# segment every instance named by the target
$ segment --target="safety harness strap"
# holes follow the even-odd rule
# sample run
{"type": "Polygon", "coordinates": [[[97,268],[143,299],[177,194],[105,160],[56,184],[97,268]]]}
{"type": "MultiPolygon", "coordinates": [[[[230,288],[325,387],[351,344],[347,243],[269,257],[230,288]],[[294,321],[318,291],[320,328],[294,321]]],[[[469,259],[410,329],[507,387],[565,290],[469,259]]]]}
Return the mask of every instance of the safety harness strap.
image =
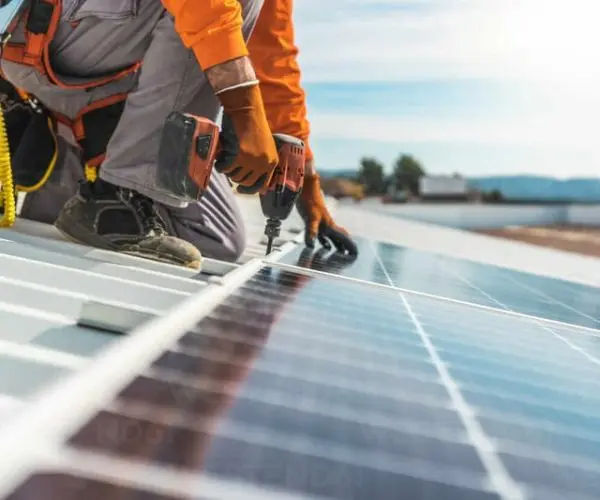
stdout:
{"type": "Polygon", "coordinates": [[[85,163],[91,166],[100,166],[105,156],[106,149],[124,110],[127,94],[122,93],[100,100],[81,110],[73,121],[61,115],[55,114],[58,120],[72,129],[75,138],[82,149],[82,156],[85,163]]]}
{"type": "MultiPolygon", "coordinates": [[[[1,57],[8,61],[33,67],[43,74],[54,84],[62,88],[81,89],[87,89],[111,83],[139,70],[141,62],[136,63],[118,72],[94,80],[81,83],[66,83],[55,73],[50,62],[49,47],[58,27],[62,10],[62,0],[31,0],[31,5],[23,12],[26,17],[25,28],[25,44],[14,43],[9,40],[3,48],[1,57]]],[[[16,22],[12,29],[16,28],[16,22]]]]}

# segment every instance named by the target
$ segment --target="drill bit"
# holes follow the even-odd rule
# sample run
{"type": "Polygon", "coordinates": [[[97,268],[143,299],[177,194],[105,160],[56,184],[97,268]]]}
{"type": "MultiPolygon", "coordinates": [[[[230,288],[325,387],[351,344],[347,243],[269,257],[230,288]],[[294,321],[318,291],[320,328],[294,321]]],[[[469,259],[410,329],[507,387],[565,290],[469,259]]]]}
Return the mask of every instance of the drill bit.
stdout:
{"type": "Polygon", "coordinates": [[[267,244],[266,255],[269,255],[271,253],[274,241],[280,234],[281,225],[282,223],[279,218],[272,217],[267,219],[264,233],[267,237],[267,244]]]}

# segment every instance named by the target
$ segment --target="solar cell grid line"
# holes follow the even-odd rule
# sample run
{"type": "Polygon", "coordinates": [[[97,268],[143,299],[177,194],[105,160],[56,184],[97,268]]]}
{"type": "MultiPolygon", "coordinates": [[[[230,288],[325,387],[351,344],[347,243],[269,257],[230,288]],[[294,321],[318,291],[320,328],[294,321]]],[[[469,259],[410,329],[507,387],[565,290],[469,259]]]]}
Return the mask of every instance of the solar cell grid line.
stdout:
{"type": "MultiPolygon", "coordinates": [[[[347,409],[364,410],[374,407],[370,413],[374,415],[387,407],[391,411],[401,405],[404,412],[409,416],[413,413],[417,422],[419,418],[424,418],[422,414],[433,410],[443,413],[452,408],[446,395],[436,379],[424,380],[411,376],[390,376],[381,379],[390,383],[394,382],[403,386],[392,394],[383,388],[374,384],[377,379],[352,382],[350,374],[360,374],[364,376],[369,372],[359,370],[337,373],[333,369],[330,374],[325,372],[314,374],[299,374],[297,370],[287,369],[273,363],[272,365],[256,364],[245,389],[248,393],[278,391],[284,386],[293,389],[295,385],[298,390],[302,389],[314,399],[326,399],[338,395],[338,400],[330,403],[334,405],[338,405],[343,411],[347,409]],[[408,412],[412,404],[416,408],[408,412]]],[[[154,379],[177,380],[194,386],[198,385],[191,369],[199,364],[203,367],[214,365],[234,365],[234,363],[220,363],[203,356],[185,356],[185,358],[174,358],[181,363],[187,363],[183,369],[176,365],[169,367],[155,365],[147,374],[154,379]]],[[[306,367],[313,371],[314,363],[305,363],[306,367]]],[[[200,384],[201,389],[210,389],[211,385],[200,384]]],[[[233,371],[236,366],[230,366],[233,371]]],[[[403,416],[398,414],[399,419],[403,416]]]]}
{"type": "Polygon", "coordinates": [[[493,442],[483,429],[478,421],[469,405],[465,400],[457,384],[451,376],[436,350],[413,311],[405,296],[401,294],[401,299],[415,323],[432,358],[440,373],[443,383],[447,387],[462,418],[470,438],[476,447],[480,457],[486,468],[490,482],[497,490],[504,499],[521,500],[527,498],[520,485],[517,484],[494,449],[493,442]]]}
{"type": "MultiPolygon", "coordinates": [[[[289,343],[305,343],[318,341],[322,343],[329,344],[332,349],[338,346],[344,348],[359,349],[367,353],[379,354],[383,356],[391,356],[389,348],[400,347],[408,352],[421,351],[425,349],[418,343],[411,339],[400,336],[384,336],[378,335],[378,342],[383,345],[372,345],[370,334],[358,329],[337,326],[335,334],[307,331],[302,323],[298,328],[291,326],[287,331],[288,335],[286,339],[289,343]]],[[[235,331],[236,326],[240,330],[248,323],[252,324],[256,322],[251,317],[243,321],[237,321],[229,316],[213,313],[203,320],[202,335],[197,335],[192,331],[180,339],[179,344],[201,349],[208,340],[209,343],[213,330],[221,338],[227,338],[231,340],[246,343],[252,343],[254,339],[248,339],[241,331],[235,331]]]]}
{"type": "MultiPolygon", "coordinates": [[[[470,444],[467,438],[458,425],[449,424],[449,420],[445,421],[446,426],[431,427],[428,422],[418,420],[401,419],[397,416],[374,412],[360,413],[348,406],[340,405],[327,405],[317,398],[303,398],[293,397],[275,389],[258,388],[254,389],[246,389],[236,397],[268,406],[296,411],[300,413],[315,414],[319,416],[357,424],[361,424],[433,438],[444,441],[462,444],[470,444]]],[[[128,405],[134,405],[136,400],[145,399],[147,404],[160,404],[167,405],[167,401],[175,399],[178,393],[185,391],[203,393],[209,397],[230,391],[214,384],[200,383],[180,375],[162,372],[151,372],[134,380],[119,397],[128,400],[128,405]],[[151,394],[147,390],[150,386],[157,390],[151,394]]],[[[451,416],[451,406],[444,408],[441,405],[436,409],[447,417],[451,416]]],[[[112,409],[119,408],[117,403],[112,409]]],[[[142,404],[141,409],[147,410],[142,404]]]]}
{"type": "Polygon", "coordinates": [[[594,317],[570,305],[565,303],[546,293],[525,283],[510,275],[505,275],[506,279],[510,280],[511,282],[520,287],[524,288],[541,297],[545,298],[551,302],[566,308],[578,314],[582,315],[599,324],[600,324],[600,320],[596,317],[594,317]]]}
{"type": "MultiPolygon", "coordinates": [[[[540,360],[540,354],[549,353],[545,350],[550,347],[552,356],[551,361],[557,367],[567,365],[573,372],[596,371],[595,367],[584,365],[576,365],[572,369],[574,357],[572,351],[564,350],[564,346],[548,342],[544,337],[548,335],[542,326],[548,326],[543,322],[539,322],[527,319],[522,319],[517,323],[506,321],[502,315],[489,315],[488,321],[496,319],[507,325],[526,331],[528,336],[512,336],[506,333],[498,332],[496,327],[492,324],[479,323],[475,322],[466,324],[464,320],[453,323],[449,321],[436,321],[435,326],[431,324],[430,333],[454,327],[454,331],[450,330],[444,339],[446,349],[450,351],[463,351],[464,355],[477,354],[477,351],[487,351],[491,350],[513,356],[517,362],[532,360],[536,358],[540,360]],[[485,345],[477,345],[472,350],[469,344],[470,339],[465,340],[463,335],[455,331],[459,327],[480,332],[481,335],[493,335],[485,345]],[[466,343],[468,349],[464,349],[466,343]]],[[[428,319],[423,319],[423,324],[428,326],[428,319]]],[[[559,330],[556,326],[551,325],[553,329],[559,330]]],[[[470,316],[471,311],[464,313],[470,316]]]]}
{"type": "MultiPolygon", "coordinates": [[[[425,385],[435,379],[429,363],[416,355],[406,356],[401,354],[382,357],[377,354],[370,357],[367,350],[364,356],[360,356],[360,351],[338,349],[328,352],[322,352],[323,345],[317,340],[311,348],[289,346],[285,346],[280,342],[269,342],[269,346],[254,366],[260,368],[272,366],[271,370],[279,370],[283,373],[292,372],[305,364],[309,365],[313,371],[309,376],[341,378],[343,373],[364,372],[363,379],[356,381],[357,386],[372,386],[373,390],[400,377],[406,378],[406,382],[415,385],[421,384],[421,389],[425,391],[425,385]]],[[[206,343],[201,350],[188,345],[171,348],[168,354],[169,358],[161,357],[154,366],[167,369],[190,357],[206,359],[212,362],[230,362],[230,353],[218,353],[218,347],[213,348],[206,343]]],[[[237,344],[236,349],[252,348],[252,344],[237,344]]]]}
{"type": "MultiPolygon", "coordinates": [[[[594,356],[558,333],[542,321],[532,320],[533,321],[551,334],[555,336],[570,348],[576,351],[589,361],[599,366],[600,366],[600,358],[594,356]]],[[[500,307],[506,310],[510,310],[510,308],[489,294],[472,283],[467,279],[461,276],[457,272],[457,277],[464,281],[474,288],[478,290],[483,294],[487,296],[492,300],[500,307]]],[[[560,302],[553,300],[554,303],[562,304],[560,302]]],[[[577,312],[579,311],[573,310],[577,312]]],[[[591,319],[595,319],[590,317],[591,319]]]]}
{"type": "MultiPolygon", "coordinates": [[[[464,272],[465,268],[464,264],[456,263],[451,263],[447,265],[447,270],[461,280],[469,283],[487,297],[501,304],[508,310],[519,309],[525,311],[523,302],[527,303],[536,304],[538,315],[529,307],[529,312],[545,319],[558,319],[567,323],[579,323],[596,329],[600,325],[600,321],[597,316],[596,306],[594,309],[596,317],[568,304],[563,300],[559,300],[548,293],[541,292],[536,288],[528,285],[524,285],[512,275],[512,272],[497,270],[490,271],[489,278],[479,285],[473,281],[476,276],[465,281],[464,272]],[[523,290],[527,295],[520,295],[523,290]],[[494,286],[487,291],[490,284],[494,286]]],[[[559,282],[561,291],[567,286],[567,282],[559,282]]],[[[572,292],[572,297],[580,297],[581,291],[572,292]]],[[[540,282],[541,286],[546,284],[545,280],[540,282]]],[[[599,291],[595,290],[597,296],[600,295],[599,291]]]]}
{"type": "MultiPolygon", "coordinates": [[[[444,385],[447,389],[462,420],[468,435],[473,443],[486,470],[490,483],[504,500],[525,500],[527,496],[519,484],[515,481],[494,449],[493,442],[481,426],[472,409],[463,396],[459,387],[449,372],[419,320],[412,309],[404,294],[399,292],[400,298],[409,315],[415,324],[416,328],[436,367],[444,385]]],[[[393,282],[372,243],[373,248],[390,283],[393,287],[393,282]]]]}
{"type": "MultiPolygon", "coordinates": [[[[490,301],[490,295],[503,302],[512,310],[544,318],[559,320],[568,323],[574,323],[597,328],[599,324],[598,320],[565,307],[549,307],[548,300],[524,288],[515,287],[506,277],[512,275],[515,271],[475,263],[428,253],[409,251],[390,245],[377,244],[382,261],[393,282],[398,286],[406,288],[413,288],[420,291],[433,291],[438,295],[446,295],[456,298],[463,298],[468,301],[494,306],[494,301],[490,301]],[[406,275],[411,263],[407,256],[415,254],[411,260],[429,262],[431,267],[437,270],[440,278],[429,278],[420,273],[412,273],[415,279],[407,280],[406,275]],[[452,269],[459,269],[461,274],[469,274],[471,284],[480,286],[471,287],[453,273],[452,269]],[[454,288],[460,290],[466,285],[475,295],[471,298],[459,296],[454,288]],[[384,261],[384,252],[390,255],[384,261]],[[482,293],[485,289],[491,293],[482,293]],[[446,281],[448,286],[443,286],[446,281]]],[[[546,279],[521,273],[531,279],[537,278],[544,284],[556,290],[562,290],[566,285],[562,281],[546,279]]],[[[581,287],[589,291],[590,287],[581,287]]]]}
{"type": "Polygon", "coordinates": [[[556,325],[552,325],[553,330],[554,330],[562,336],[570,340],[571,342],[598,357],[600,356],[600,335],[590,335],[586,334],[582,335],[579,331],[556,325]]]}
{"type": "MultiPolygon", "coordinates": [[[[384,430],[372,424],[363,424],[363,429],[351,420],[344,422],[325,412],[306,412],[301,419],[285,405],[276,405],[276,401],[254,401],[250,398],[238,398],[228,412],[228,420],[219,422],[220,432],[214,431],[203,469],[213,474],[240,476],[251,481],[261,480],[271,487],[301,488],[305,492],[350,499],[364,498],[367,494],[373,498],[390,498],[390,493],[411,487],[415,494],[406,493],[409,498],[423,498],[425,490],[441,498],[495,498],[482,487],[481,465],[472,446],[452,445],[444,440],[433,440],[424,435],[406,433],[401,428],[384,430]],[[329,478],[342,473],[349,475],[341,484],[323,484],[314,474],[326,474],[329,478]],[[385,450],[393,455],[393,459],[387,460],[385,450]],[[373,443],[364,442],[369,436],[373,438],[373,443]]],[[[226,377],[217,385],[230,386],[230,379],[239,380],[244,369],[242,361],[246,356],[254,357],[252,350],[233,348],[228,340],[221,346],[224,352],[229,352],[236,363],[207,363],[205,359],[181,359],[168,367],[195,378],[226,377]]],[[[349,398],[338,389],[322,384],[317,393],[298,378],[284,385],[281,377],[250,377],[244,380],[244,389],[253,386],[264,388],[266,383],[282,397],[290,395],[296,398],[321,396],[323,404],[360,403],[355,394],[349,398]]],[[[218,394],[209,397],[200,387],[194,387],[195,391],[187,390],[179,397],[186,401],[187,416],[171,413],[166,403],[163,410],[139,410],[149,422],[144,421],[143,428],[155,428],[163,418],[191,418],[191,422],[212,422],[214,417],[209,412],[224,398],[218,394]]],[[[131,399],[156,398],[159,390],[150,380],[146,390],[131,388],[124,397],[130,404],[119,414],[106,414],[83,428],[72,440],[73,445],[107,450],[97,441],[97,436],[107,421],[125,422],[123,413],[132,413],[131,399]]],[[[155,460],[189,467],[189,443],[207,440],[193,426],[173,429],[174,435],[167,440],[155,460]]],[[[326,280],[303,281],[305,285],[302,290],[306,297],[328,292],[342,301],[360,292],[364,303],[377,303],[380,296],[386,303],[389,297],[355,286],[347,290],[326,280]]],[[[246,310],[239,315],[257,314],[270,326],[274,315],[279,316],[271,300],[261,304],[261,294],[246,297],[246,310]]],[[[141,438],[134,443],[133,438],[117,443],[120,453],[138,456],[146,446],[141,438]]],[[[301,298],[294,297],[294,276],[284,272],[278,286],[291,289],[284,304],[302,302],[301,298]]],[[[398,416],[402,410],[414,410],[416,406],[399,401],[381,409],[382,398],[373,408],[398,416]]],[[[422,406],[420,418],[439,415],[440,420],[448,420],[448,412],[422,406]]],[[[278,330],[268,335],[283,335],[287,323],[285,313],[278,322],[278,330]]],[[[390,312],[397,310],[396,292],[391,292],[394,299],[389,301],[390,312]]],[[[264,330],[250,330],[245,331],[248,336],[265,336],[264,330]]],[[[320,315],[315,308],[315,324],[329,325],[320,315]]],[[[173,388],[162,393],[175,397],[173,388]]],[[[312,367],[308,363],[303,369],[309,373],[312,367]]],[[[364,394],[374,401],[374,395],[364,394]]],[[[326,313],[326,302],[321,308],[326,313]]]]}
{"type": "Polygon", "coordinates": [[[36,447],[55,445],[75,427],[85,421],[102,402],[104,398],[108,399],[145,367],[148,361],[159,354],[188,330],[204,315],[219,304],[221,300],[263,266],[263,260],[255,260],[235,270],[219,285],[210,285],[172,309],[169,313],[138,328],[94,359],[76,377],[72,377],[42,393],[28,407],[28,411],[18,412],[0,428],[0,449],[4,448],[11,456],[11,462],[3,465],[3,473],[0,479],[0,495],[6,494],[23,473],[34,465],[35,457],[31,455],[36,447]]]}
{"type": "MultiPolygon", "coordinates": [[[[436,299],[444,303],[464,305],[474,309],[486,311],[498,311],[497,305],[490,302],[493,305],[487,305],[436,294],[417,290],[404,288],[399,286],[391,285],[389,280],[386,278],[384,283],[379,281],[375,282],[368,281],[364,279],[338,273],[326,271],[326,268],[320,269],[307,268],[284,262],[274,262],[273,265],[278,268],[285,269],[306,275],[325,276],[342,281],[358,283],[371,287],[378,287],[384,289],[388,289],[392,288],[408,296],[418,296],[436,299]]],[[[516,317],[536,319],[540,319],[550,324],[575,328],[582,331],[600,334],[600,329],[596,327],[570,323],[561,320],[542,317],[537,316],[527,313],[511,309],[502,311],[504,314],[516,317]]]]}
{"type": "MultiPolygon", "coordinates": [[[[534,492],[533,498],[543,498],[549,488],[564,498],[597,498],[600,491],[600,408],[597,403],[597,394],[590,385],[590,396],[582,392],[577,398],[568,393],[569,386],[580,390],[580,382],[576,379],[567,380],[565,370],[556,370],[553,380],[541,376],[537,382],[547,383],[549,387],[559,386],[562,381],[562,393],[556,392],[556,402],[540,404],[522,396],[522,389],[517,384],[511,388],[514,394],[507,393],[501,397],[492,390],[484,392],[489,380],[479,380],[481,391],[472,391],[472,381],[467,383],[457,370],[458,365],[441,350],[440,355],[454,379],[459,382],[464,396],[484,429],[493,440],[496,449],[504,459],[508,457],[512,464],[518,463],[534,470],[519,472],[518,480],[526,483],[528,492],[534,492]],[[589,406],[594,397],[596,402],[589,406]],[[537,476],[531,473],[541,471],[537,476]]],[[[431,310],[436,307],[435,300],[411,298],[411,305],[419,317],[431,317],[431,310]]],[[[522,366],[521,373],[523,380],[529,380],[533,375],[528,366],[522,366]]],[[[485,338],[478,337],[474,331],[470,335],[474,343],[485,342],[485,338]]],[[[441,333],[431,340],[436,346],[443,337],[441,333]]],[[[560,345],[560,340],[546,334],[548,340],[560,345]]],[[[488,365],[491,358],[483,358],[479,364],[488,365]]],[[[434,318],[447,312],[438,312],[434,318]]],[[[503,330],[503,324],[498,324],[499,330],[503,330]]],[[[533,326],[543,331],[540,326],[528,324],[533,326]]],[[[497,370],[502,371],[502,366],[498,365],[497,370]]]]}
{"type": "Polygon", "coordinates": [[[572,284],[554,279],[540,277],[487,265],[471,262],[423,251],[410,249],[376,241],[376,248],[366,247],[367,241],[359,239],[360,255],[351,262],[346,258],[337,257],[335,253],[320,251],[309,255],[299,248],[285,257],[284,264],[328,273],[347,278],[382,284],[390,283],[383,273],[383,266],[394,286],[408,293],[413,292],[427,293],[465,302],[494,307],[495,303],[487,296],[455,277],[448,268],[465,268],[476,278],[475,283],[481,281],[479,289],[487,289],[487,284],[494,283],[490,294],[504,302],[514,312],[570,324],[577,323],[584,327],[599,328],[600,318],[592,319],[597,312],[592,295],[598,295],[598,291],[588,286],[579,285],[573,288],[572,284]],[[578,301],[587,301],[579,307],[572,303],[570,307],[549,307],[548,300],[526,289],[512,286],[506,278],[514,276],[529,282],[534,280],[534,285],[548,287],[555,299],[564,304],[570,302],[559,296],[554,297],[555,293],[563,294],[572,289],[578,301]],[[379,254],[380,262],[376,262],[375,251],[379,254]]]}

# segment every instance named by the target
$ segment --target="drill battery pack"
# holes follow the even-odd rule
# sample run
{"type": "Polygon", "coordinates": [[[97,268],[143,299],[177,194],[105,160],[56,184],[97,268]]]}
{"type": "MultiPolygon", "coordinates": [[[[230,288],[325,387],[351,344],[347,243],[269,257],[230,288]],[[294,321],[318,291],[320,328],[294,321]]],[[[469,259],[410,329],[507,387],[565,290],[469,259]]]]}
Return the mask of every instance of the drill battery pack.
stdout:
{"type": "Polygon", "coordinates": [[[161,189],[168,193],[190,201],[198,201],[207,189],[218,149],[220,131],[218,126],[210,120],[190,114],[178,112],[172,112],[166,119],[163,129],[159,148],[158,171],[158,182],[161,189]]]}

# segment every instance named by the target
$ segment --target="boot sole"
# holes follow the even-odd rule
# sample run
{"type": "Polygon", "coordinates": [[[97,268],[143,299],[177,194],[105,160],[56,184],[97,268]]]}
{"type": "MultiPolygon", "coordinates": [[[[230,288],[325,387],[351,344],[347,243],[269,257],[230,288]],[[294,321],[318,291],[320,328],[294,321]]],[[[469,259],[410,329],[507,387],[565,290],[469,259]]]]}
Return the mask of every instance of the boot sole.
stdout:
{"type": "Polygon", "coordinates": [[[201,260],[190,261],[188,262],[177,261],[173,259],[162,258],[159,256],[141,252],[125,251],[120,249],[114,245],[108,244],[102,239],[92,234],[72,219],[60,214],[54,224],[56,228],[66,239],[78,244],[82,245],[132,256],[158,262],[197,270],[201,270],[202,264],[201,260]],[[69,227],[69,232],[64,228],[69,227]],[[92,241],[92,244],[85,241],[92,241]]]}

